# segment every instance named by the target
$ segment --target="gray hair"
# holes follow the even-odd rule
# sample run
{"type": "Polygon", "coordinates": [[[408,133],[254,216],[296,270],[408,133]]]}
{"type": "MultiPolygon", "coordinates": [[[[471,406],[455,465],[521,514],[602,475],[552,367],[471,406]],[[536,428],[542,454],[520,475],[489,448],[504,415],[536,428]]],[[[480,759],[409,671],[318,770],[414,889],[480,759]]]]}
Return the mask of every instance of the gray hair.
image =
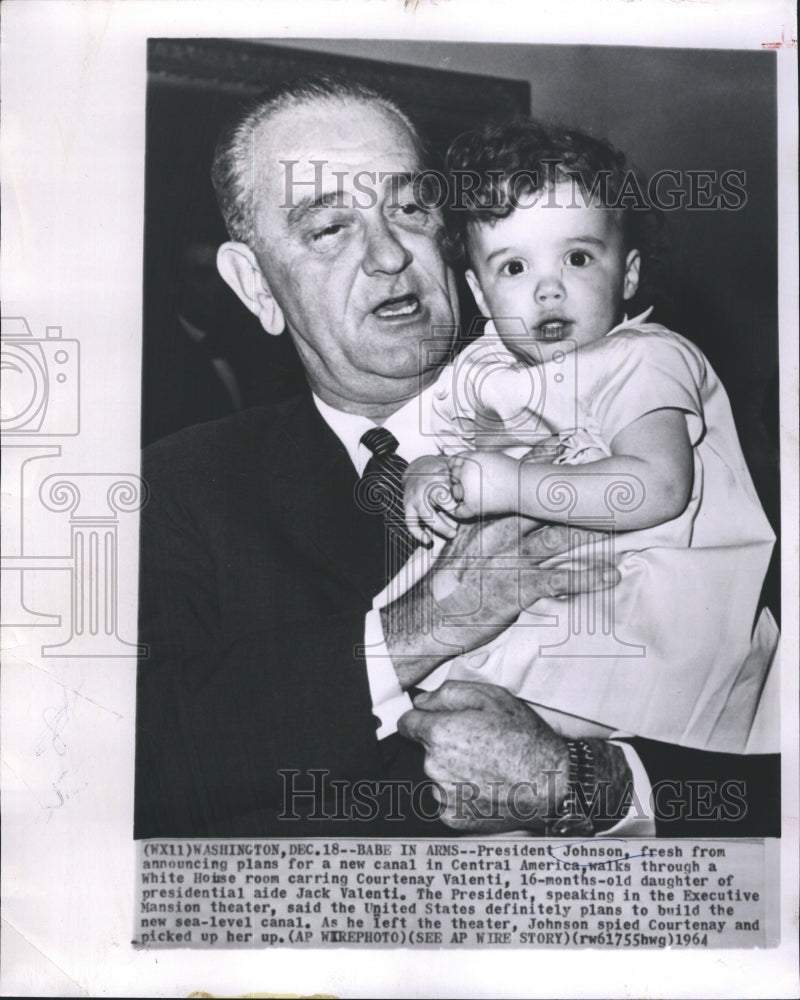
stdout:
{"type": "Polygon", "coordinates": [[[231,119],[219,137],[214,154],[211,175],[219,207],[231,239],[252,247],[254,243],[254,229],[252,165],[253,136],[257,127],[285,110],[316,101],[340,101],[351,100],[372,106],[377,105],[398,118],[408,130],[420,159],[424,157],[423,143],[410,119],[391,99],[367,86],[351,80],[324,75],[315,75],[288,82],[254,99],[231,119]]]}

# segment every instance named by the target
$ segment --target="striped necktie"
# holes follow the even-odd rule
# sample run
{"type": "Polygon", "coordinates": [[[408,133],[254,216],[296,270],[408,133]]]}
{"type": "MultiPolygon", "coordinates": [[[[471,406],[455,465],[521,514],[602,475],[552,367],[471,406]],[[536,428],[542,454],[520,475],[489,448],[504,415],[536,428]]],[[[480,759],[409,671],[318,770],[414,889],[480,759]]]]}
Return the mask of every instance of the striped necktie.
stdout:
{"type": "Polygon", "coordinates": [[[356,501],[363,511],[383,514],[386,530],[387,581],[394,577],[416,548],[417,542],[409,533],[405,525],[402,481],[408,462],[397,454],[398,441],[389,431],[381,427],[374,427],[364,433],[360,441],[372,454],[356,487],[356,501]]]}
{"type": "MultiPolygon", "coordinates": [[[[410,557],[418,543],[408,531],[405,524],[402,479],[409,462],[397,454],[398,441],[389,431],[381,427],[374,427],[364,433],[360,441],[372,454],[356,487],[356,501],[361,508],[371,513],[383,513],[385,527],[386,578],[387,583],[397,575],[410,557]]],[[[401,738],[397,732],[381,741],[381,753],[387,767],[397,756],[406,741],[401,738]]],[[[412,698],[421,692],[419,688],[411,687],[408,692],[412,698]]]]}

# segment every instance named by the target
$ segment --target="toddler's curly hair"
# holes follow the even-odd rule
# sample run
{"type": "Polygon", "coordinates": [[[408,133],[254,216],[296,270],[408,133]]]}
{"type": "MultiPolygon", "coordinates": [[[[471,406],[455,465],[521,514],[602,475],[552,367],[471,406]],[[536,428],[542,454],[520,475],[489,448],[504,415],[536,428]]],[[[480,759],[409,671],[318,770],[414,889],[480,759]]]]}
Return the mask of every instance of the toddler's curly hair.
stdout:
{"type": "MultiPolygon", "coordinates": [[[[644,204],[641,196],[647,189],[624,155],[607,142],[568,126],[518,118],[504,122],[489,124],[458,136],[450,146],[446,159],[449,193],[445,250],[452,263],[466,263],[469,225],[506,217],[530,196],[546,191],[562,181],[572,182],[583,194],[585,203],[591,195],[608,208],[619,208],[626,251],[635,248],[641,253],[643,274],[651,263],[660,256],[663,219],[660,211],[648,203],[644,204]]],[[[580,204],[580,193],[573,193],[573,200],[580,204]]]]}

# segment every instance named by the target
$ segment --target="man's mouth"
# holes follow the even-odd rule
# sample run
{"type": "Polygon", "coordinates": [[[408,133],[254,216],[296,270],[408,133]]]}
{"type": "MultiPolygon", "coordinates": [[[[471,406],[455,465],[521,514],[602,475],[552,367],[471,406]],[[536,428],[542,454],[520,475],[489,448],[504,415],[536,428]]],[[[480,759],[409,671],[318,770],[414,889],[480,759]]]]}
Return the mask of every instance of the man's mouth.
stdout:
{"type": "Polygon", "coordinates": [[[560,340],[567,336],[568,331],[572,324],[571,321],[561,317],[551,317],[535,325],[534,329],[537,339],[546,340],[560,340]]]}
{"type": "Polygon", "coordinates": [[[381,319],[402,319],[415,316],[421,310],[421,302],[415,294],[407,294],[407,295],[388,298],[384,300],[372,310],[373,314],[381,319]]]}

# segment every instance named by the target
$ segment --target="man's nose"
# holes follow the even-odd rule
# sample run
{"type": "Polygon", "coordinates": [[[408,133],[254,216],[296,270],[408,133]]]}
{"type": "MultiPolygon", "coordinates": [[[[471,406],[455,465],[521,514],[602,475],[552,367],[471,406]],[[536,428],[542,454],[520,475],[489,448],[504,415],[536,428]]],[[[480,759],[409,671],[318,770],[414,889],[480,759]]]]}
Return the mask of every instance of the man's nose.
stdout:
{"type": "Polygon", "coordinates": [[[536,284],[534,292],[534,296],[536,303],[542,305],[561,302],[566,296],[565,288],[562,281],[560,272],[553,272],[540,276],[536,284]]]}
{"type": "Polygon", "coordinates": [[[413,259],[411,254],[400,241],[398,233],[394,231],[390,223],[386,219],[382,218],[371,223],[366,233],[366,243],[362,265],[365,273],[371,276],[382,273],[395,274],[405,269],[413,259]]]}

